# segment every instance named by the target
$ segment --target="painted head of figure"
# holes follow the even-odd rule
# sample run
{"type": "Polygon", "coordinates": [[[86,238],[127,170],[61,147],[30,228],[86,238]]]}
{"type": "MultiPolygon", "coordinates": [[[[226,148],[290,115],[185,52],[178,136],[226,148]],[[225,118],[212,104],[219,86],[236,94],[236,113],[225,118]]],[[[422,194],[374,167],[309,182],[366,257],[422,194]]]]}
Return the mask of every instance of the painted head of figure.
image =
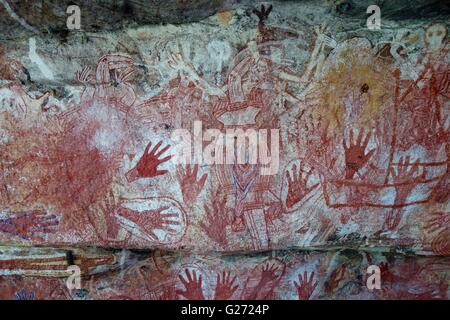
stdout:
{"type": "Polygon", "coordinates": [[[425,38],[426,45],[428,49],[429,50],[435,52],[439,50],[445,45],[445,41],[448,33],[447,28],[444,24],[438,23],[439,24],[434,24],[430,26],[426,29],[425,38]]]}

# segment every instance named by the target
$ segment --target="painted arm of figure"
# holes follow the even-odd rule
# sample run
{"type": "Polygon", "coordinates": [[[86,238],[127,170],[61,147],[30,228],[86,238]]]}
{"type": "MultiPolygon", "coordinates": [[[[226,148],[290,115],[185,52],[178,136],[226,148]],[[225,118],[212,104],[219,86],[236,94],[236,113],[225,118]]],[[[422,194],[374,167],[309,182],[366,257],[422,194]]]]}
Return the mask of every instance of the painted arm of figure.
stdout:
{"type": "Polygon", "coordinates": [[[325,59],[324,48],[327,46],[333,49],[337,45],[336,41],[325,34],[329,29],[326,25],[322,25],[324,26],[314,28],[317,36],[311,55],[310,60],[302,77],[298,75],[288,71],[282,71],[279,75],[280,78],[287,81],[301,83],[305,84],[305,91],[307,91],[309,82],[312,78],[316,78],[320,74],[321,68],[325,59]]]}
{"type": "Polygon", "coordinates": [[[75,80],[82,85],[83,89],[81,91],[80,97],[80,101],[82,101],[86,99],[92,98],[95,90],[93,83],[94,78],[94,74],[92,68],[88,67],[83,67],[82,69],[77,71],[75,74],[75,80]]]}
{"type": "Polygon", "coordinates": [[[185,62],[181,54],[179,53],[170,53],[169,65],[171,68],[180,70],[184,71],[191,80],[192,80],[202,89],[209,95],[221,96],[225,96],[225,92],[220,88],[213,84],[209,83],[199,76],[191,64],[185,62]]]}
{"type": "Polygon", "coordinates": [[[27,92],[23,86],[15,86],[14,89],[21,98],[26,109],[23,115],[30,119],[37,119],[41,118],[43,113],[42,110],[42,106],[48,98],[52,96],[52,92],[48,91],[41,95],[33,97],[27,92]]]}
{"type": "Polygon", "coordinates": [[[110,76],[112,75],[111,71],[115,71],[119,73],[122,72],[129,74],[130,70],[134,70],[132,67],[133,63],[132,59],[126,56],[118,54],[109,54],[102,56],[99,60],[97,64],[96,73],[96,80],[101,84],[107,84],[112,83],[114,79],[110,76]]]}
{"type": "MultiPolygon", "coordinates": [[[[241,102],[245,100],[245,96],[244,91],[242,85],[242,77],[248,73],[251,65],[253,63],[251,59],[254,61],[258,61],[255,59],[260,59],[257,57],[257,53],[254,53],[255,49],[253,51],[250,49],[245,49],[251,52],[252,56],[253,57],[249,56],[245,58],[233,67],[231,71],[228,76],[227,82],[228,94],[231,102],[241,102]]],[[[253,46],[249,44],[250,48],[253,46]]]]}
{"type": "Polygon", "coordinates": [[[91,82],[93,79],[93,70],[89,67],[83,67],[82,69],[77,71],[75,74],[75,78],[77,81],[85,86],[86,86],[91,83],[91,82]]]}
{"type": "Polygon", "coordinates": [[[324,60],[325,60],[325,56],[323,52],[326,45],[332,47],[336,45],[331,38],[325,35],[329,28],[325,24],[320,27],[316,27],[315,30],[317,37],[315,43],[308,65],[304,74],[302,78],[303,82],[307,82],[319,74],[324,60]],[[315,73],[313,74],[314,69],[315,73]]]}
{"type": "MultiPolygon", "coordinates": [[[[310,79],[317,78],[319,75],[325,59],[324,48],[327,46],[333,48],[337,45],[335,40],[323,34],[328,31],[328,27],[323,26],[321,27],[316,27],[315,29],[317,36],[313,50],[308,64],[302,76],[285,68],[280,69],[278,76],[280,80],[301,84],[302,88],[301,92],[295,96],[286,92],[282,93],[286,100],[292,103],[297,103],[303,99],[309,91],[312,83],[310,79]]],[[[290,115],[295,117],[295,114],[290,115]]]]}

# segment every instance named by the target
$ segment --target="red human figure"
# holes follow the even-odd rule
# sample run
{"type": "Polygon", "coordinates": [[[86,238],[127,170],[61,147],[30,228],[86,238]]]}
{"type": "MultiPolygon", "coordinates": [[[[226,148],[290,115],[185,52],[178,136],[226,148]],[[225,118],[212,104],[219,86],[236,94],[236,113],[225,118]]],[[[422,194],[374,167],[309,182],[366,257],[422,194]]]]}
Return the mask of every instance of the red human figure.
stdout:
{"type": "Polygon", "coordinates": [[[101,57],[97,63],[96,76],[97,85],[95,95],[99,98],[105,99],[124,112],[128,111],[135,101],[136,97],[134,90],[130,83],[131,78],[136,71],[131,58],[120,54],[108,54],[101,57]]]}
{"type": "Polygon", "coordinates": [[[183,276],[179,275],[179,279],[185,288],[185,290],[176,290],[176,294],[184,297],[189,300],[205,300],[202,289],[202,274],[197,279],[197,275],[194,269],[191,274],[187,268],[185,270],[186,276],[185,280],[183,276]]]}
{"type": "Polygon", "coordinates": [[[290,208],[297,203],[307,196],[310,192],[318,186],[318,182],[310,187],[307,187],[308,180],[312,173],[312,168],[308,171],[304,170],[304,163],[300,162],[298,173],[297,172],[297,166],[294,164],[292,167],[292,178],[288,170],[286,174],[288,182],[288,192],[286,202],[286,207],[290,208]]]}
{"type": "Polygon", "coordinates": [[[144,153],[134,168],[127,172],[126,177],[128,182],[132,182],[140,178],[149,178],[157,176],[166,174],[169,170],[158,170],[159,165],[170,160],[172,156],[170,155],[162,159],[158,159],[162,154],[170,148],[170,144],[166,146],[159,151],[157,151],[163,142],[161,141],[149,152],[152,143],[150,141],[145,149],[144,153]]]}
{"type": "Polygon", "coordinates": [[[220,273],[217,273],[216,289],[215,291],[214,300],[226,300],[230,299],[236,290],[238,289],[239,285],[234,285],[236,279],[235,275],[232,279],[231,277],[231,273],[229,272],[223,271],[222,275],[222,279],[220,273]]]}
{"type": "Polygon", "coordinates": [[[303,279],[300,273],[298,276],[298,282],[294,281],[293,282],[297,290],[297,293],[300,300],[308,300],[315,289],[318,283],[318,281],[314,281],[314,272],[312,272],[308,281],[307,273],[305,270],[303,277],[303,279]]]}
{"type": "Polygon", "coordinates": [[[196,199],[202,190],[206,181],[207,177],[207,173],[203,174],[201,178],[197,181],[198,168],[198,164],[194,165],[191,171],[191,167],[188,163],[184,171],[181,167],[177,170],[178,178],[181,188],[183,196],[183,200],[188,204],[192,204],[196,199]]]}
{"type": "Polygon", "coordinates": [[[350,131],[349,143],[348,146],[344,137],[343,145],[345,152],[345,179],[353,179],[354,175],[358,173],[358,171],[364,167],[370,159],[375,151],[375,149],[371,149],[366,154],[365,151],[371,136],[370,131],[363,140],[363,130],[360,130],[356,141],[354,141],[354,134],[352,128],[350,131]]]}
{"type": "Polygon", "coordinates": [[[132,58],[119,54],[107,54],[98,59],[96,70],[86,67],[76,72],[75,76],[76,80],[85,86],[81,95],[81,101],[88,101],[92,99],[101,100],[118,109],[126,113],[134,103],[136,99],[136,95],[133,87],[130,82],[133,75],[136,71],[132,58]]]}

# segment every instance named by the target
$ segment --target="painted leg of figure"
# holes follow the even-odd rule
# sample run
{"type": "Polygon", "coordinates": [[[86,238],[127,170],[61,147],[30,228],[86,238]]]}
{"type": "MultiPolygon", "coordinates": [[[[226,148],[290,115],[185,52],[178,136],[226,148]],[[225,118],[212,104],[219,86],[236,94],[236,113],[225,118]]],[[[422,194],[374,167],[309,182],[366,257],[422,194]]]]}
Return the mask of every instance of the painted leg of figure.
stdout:
{"type": "Polygon", "coordinates": [[[269,243],[268,236],[267,227],[264,215],[264,209],[257,209],[255,210],[248,210],[243,212],[243,217],[246,225],[250,233],[252,239],[254,250],[264,250],[269,248],[269,243]]]}

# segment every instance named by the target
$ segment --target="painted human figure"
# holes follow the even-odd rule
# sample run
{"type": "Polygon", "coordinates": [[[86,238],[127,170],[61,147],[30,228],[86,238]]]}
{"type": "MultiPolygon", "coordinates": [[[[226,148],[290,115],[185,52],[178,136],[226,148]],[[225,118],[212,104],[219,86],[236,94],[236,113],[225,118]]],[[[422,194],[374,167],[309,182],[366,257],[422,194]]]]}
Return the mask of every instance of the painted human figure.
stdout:
{"type": "Polygon", "coordinates": [[[424,148],[430,157],[436,158],[442,144],[447,142],[445,136],[445,131],[448,131],[447,115],[449,111],[446,102],[449,98],[448,94],[450,83],[448,65],[450,61],[448,43],[446,39],[448,31],[446,26],[442,24],[433,24],[426,29],[425,34],[425,45],[422,58],[420,58],[415,67],[417,71],[417,76],[412,84],[404,91],[405,101],[403,109],[411,114],[410,121],[415,126],[407,125],[401,126],[400,137],[398,145],[401,150],[406,150],[410,148],[415,144],[418,144],[424,148]]]}
{"type": "Polygon", "coordinates": [[[81,97],[81,102],[93,99],[97,99],[126,113],[134,103],[136,96],[130,81],[136,71],[131,58],[121,54],[106,54],[99,59],[94,72],[90,67],[86,67],[76,73],[76,79],[85,85],[81,97]]]}

